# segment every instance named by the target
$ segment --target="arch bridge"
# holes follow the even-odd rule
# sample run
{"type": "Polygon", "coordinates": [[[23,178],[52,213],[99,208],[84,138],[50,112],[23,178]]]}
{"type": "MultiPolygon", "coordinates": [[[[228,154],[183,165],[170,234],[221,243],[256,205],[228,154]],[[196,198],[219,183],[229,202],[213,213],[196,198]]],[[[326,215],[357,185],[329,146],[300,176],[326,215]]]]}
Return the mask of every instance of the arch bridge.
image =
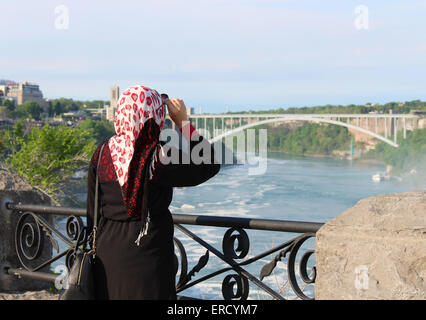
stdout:
{"type": "Polygon", "coordinates": [[[417,129],[419,116],[411,114],[192,114],[188,116],[197,130],[203,129],[208,131],[210,135],[210,142],[213,143],[226,137],[256,126],[280,122],[301,121],[306,121],[318,123],[324,123],[342,126],[368,135],[378,139],[394,147],[398,147],[397,138],[398,131],[402,130],[404,139],[406,138],[407,130],[413,130],[417,129]]]}

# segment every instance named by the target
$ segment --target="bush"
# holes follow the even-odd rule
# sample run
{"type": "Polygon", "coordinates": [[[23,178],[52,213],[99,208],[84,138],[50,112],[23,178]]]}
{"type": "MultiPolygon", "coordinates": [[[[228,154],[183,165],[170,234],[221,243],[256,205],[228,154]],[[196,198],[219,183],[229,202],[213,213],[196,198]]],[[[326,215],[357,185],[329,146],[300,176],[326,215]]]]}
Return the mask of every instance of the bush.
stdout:
{"type": "Polygon", "coordinates": [[[59,183],[64,181],[80,167],[86,167],[88,162],[96,147],[96,142],[89,131],[71,128],[66,126],[52,127],[47,124],[41,128],[33,128],[30,134],[24,137],[19,137],[18,142],[19,146],[15,146],[17,152],[13,154],[8,160],[18,174],[27,178],[33,186],[39,186],[47,192],[51,193],[55,191],[59,183]]]}

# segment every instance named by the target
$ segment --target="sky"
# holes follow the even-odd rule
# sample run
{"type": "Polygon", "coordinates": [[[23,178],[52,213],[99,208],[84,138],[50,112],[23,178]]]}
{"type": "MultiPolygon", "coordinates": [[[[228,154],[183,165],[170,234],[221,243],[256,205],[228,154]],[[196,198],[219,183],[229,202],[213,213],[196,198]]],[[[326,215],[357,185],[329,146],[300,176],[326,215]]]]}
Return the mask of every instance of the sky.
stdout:
{"type": "Polygon", "coordinates": [[[386,0],[316,0],[123,0],[117,1],[45,0],[41,1],[21,0],[0,0],[0,26],[2,36],[0,43],[0,79],[37,82],[46,98],[62,97],[85,100],[109,99],[110,86],[118,85],[122,91],[128,86],[142,84],[174,97],[181,98],[198,113],[200,106],[203,112],[216,113],[231,111],[254,110],[335,104],[385,103],[391,101],[426,100],[426,1],[386,0]]]}

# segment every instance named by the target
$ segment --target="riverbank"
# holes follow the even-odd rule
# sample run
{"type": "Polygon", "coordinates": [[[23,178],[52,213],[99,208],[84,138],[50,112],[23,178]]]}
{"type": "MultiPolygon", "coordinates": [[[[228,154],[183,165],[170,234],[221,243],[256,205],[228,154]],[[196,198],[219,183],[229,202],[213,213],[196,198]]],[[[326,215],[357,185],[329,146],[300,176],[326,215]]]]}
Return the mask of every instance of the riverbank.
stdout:
{"type": "Polygon", "coordinates": [[[276,153],[281,154],[287,156],[303,157],[308,158],[314,158],[339,160],[356,161],[358,162],[371,164],[378,165],[387,165],[383,160],[370,158],[363,158],[362,156],[354,157],[335,154],[301,154],[290,153],[285,151],[279,150],[268,150],[268,154],[271,153],[276,153]]]}

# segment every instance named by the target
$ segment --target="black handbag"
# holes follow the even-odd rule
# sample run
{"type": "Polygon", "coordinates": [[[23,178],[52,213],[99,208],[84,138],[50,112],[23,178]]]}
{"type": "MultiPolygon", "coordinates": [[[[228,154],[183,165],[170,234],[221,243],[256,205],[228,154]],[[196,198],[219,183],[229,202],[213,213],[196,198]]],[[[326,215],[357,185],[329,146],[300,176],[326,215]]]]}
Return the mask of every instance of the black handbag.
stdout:
{"type": "Polygon", "coordinates": [[[104,146],[102,145],[98,158],[96,174],[96,181],[94,207],[94,222],[92,231],[80,248],[81,244],[77,239],[74,249],[75,258],[65,284],[58,300],[95,300],[94,266],[96,255],[96,240],[98,228],[98,183],[99,185],[98,176],[98,172],[100,160],[104,146]],[[87,248],[87,242],[91,242],[91,248],[87,248]]]}

